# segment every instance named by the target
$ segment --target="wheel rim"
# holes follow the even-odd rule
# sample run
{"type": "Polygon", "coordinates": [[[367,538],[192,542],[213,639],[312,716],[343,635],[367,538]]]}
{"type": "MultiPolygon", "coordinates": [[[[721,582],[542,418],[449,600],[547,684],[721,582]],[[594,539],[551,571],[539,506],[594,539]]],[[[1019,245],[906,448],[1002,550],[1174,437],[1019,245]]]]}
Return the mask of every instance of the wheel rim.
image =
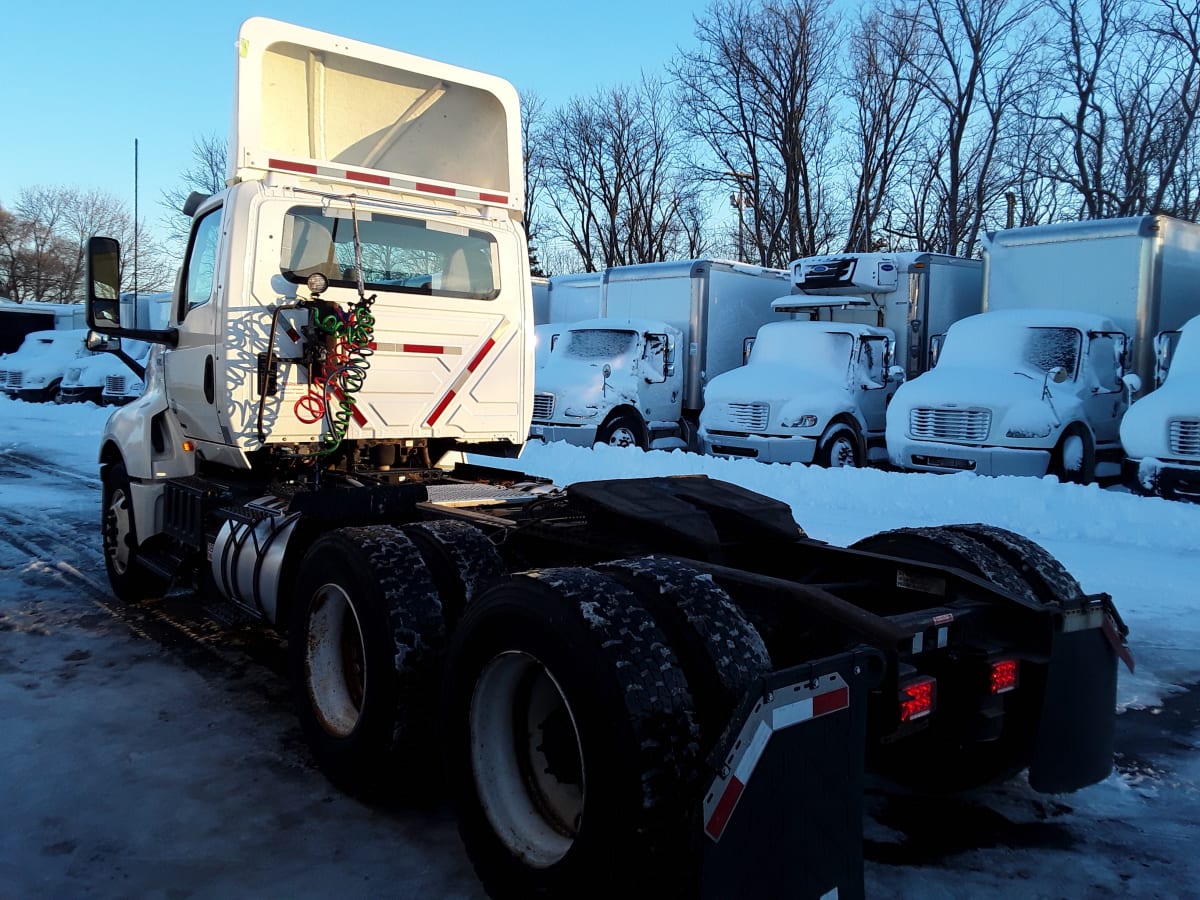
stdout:
{"type": "Polygon", "coordinates": [[[848,436],[842,435],[837,437],[832,441],[830,449],[830,467],[857,467],[855,443],[848,436]]]}
{"type": "Polygon", "coordinates": [[[115,488],[112,493],[106,513],[107,523],[105,549],[113,569],[117,574],[124,575],[128,569],[130,558],[130,539],[132,532],[132,519],[129,509],[129,505],[125,492],[122,488],[115,488]]]}
{"type": "Polygon", "coordinates": [[[622,447],[635,446],[637,443],[637,439],[633,431],[629,427],[623,426],[619,426],[611,432],[608,442],[610,446],[622,447]]]}
{"type": "Polygon", "coordinates": [[[335,584],[325,584],[313,593],[305,655],[305,668],[309,694],[318,719],[325,730],[338,737],[345,737],[351,734],[358,723],[366,690],[365,645],[361,627],[353,604],[343,588],[335,584]]]}
{"type": "Polygon", "coordinates": [[[511,853],[537,868],[549,867],[563,858],[572,846],[582,821],[587,786],[575,716],[555,677],[534,657],[516,651],[503,653],[490,661],[480,674],[472,698],[469,718],[472,771],[484,810],[497,837],[511,853]]]}

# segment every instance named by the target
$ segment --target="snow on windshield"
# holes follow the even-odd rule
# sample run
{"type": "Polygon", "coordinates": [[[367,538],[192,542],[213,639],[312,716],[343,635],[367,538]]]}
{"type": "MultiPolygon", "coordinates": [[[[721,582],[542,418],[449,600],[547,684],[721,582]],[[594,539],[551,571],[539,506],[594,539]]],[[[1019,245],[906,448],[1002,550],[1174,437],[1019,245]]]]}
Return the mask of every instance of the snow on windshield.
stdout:
{"type": "Polygon", "coordinates": [[[855,341],[849,333],[830,332],[818,327],[809,327],[805,322],[782,322],[764,326],[759,332],[750,355],[750,364],[766,364],[805,368],[828,373],[844,371],[848,368],[855,341]]]}
{"type": "Polygon", "coordinates": [[[632,351],[635,338],[635,332],[623,330],[611,330],[590,329],[569,332],[564,354],[570,358],[585,360],[613,360],[618,361],[628,353],[632,351]]]}
{"type": "Polygon", "coordinates": [[[938,362],[939,366],[1022,370],[1040,377],[1056,367],[1063,367],[1071,376],[1075,376],[1082,345],[1082,335],[1078,329],[1066,327],[1031,326],[1001,321],[991,313],[955,324],[949,331],[938,362]]]}

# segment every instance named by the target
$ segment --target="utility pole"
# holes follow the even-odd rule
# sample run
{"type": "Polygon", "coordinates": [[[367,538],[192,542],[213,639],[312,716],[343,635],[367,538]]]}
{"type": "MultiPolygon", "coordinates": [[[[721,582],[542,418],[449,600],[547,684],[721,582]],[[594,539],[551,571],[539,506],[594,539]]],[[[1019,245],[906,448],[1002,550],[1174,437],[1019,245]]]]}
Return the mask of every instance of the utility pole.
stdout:
{"type": "Polygon", "coordinates": [[[749,198],[744,184],[754,179],[751,173],[727,171],[726,175],[734,178],[738,191],[730,196],[731,205],[738,209],[738,261],[745,261],[744,240],[745,223],[744,218],[744,210],[748,204],[752,209],[754,205],[749,198]]]}

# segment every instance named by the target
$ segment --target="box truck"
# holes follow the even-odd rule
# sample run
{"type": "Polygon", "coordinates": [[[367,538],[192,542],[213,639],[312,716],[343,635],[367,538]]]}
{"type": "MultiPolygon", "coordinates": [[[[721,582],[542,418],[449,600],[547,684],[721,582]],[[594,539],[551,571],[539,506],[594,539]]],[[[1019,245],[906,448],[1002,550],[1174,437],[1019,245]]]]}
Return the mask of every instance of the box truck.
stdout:
{"type": "Polygon", "coordinates": [[[696,259],[617,267],[559,282],[552,279],[551,307],[561,295],[557,310],[582,311],[598,299],[599,314],[562,328],[544,365],[537,370],[531,436],[546,441],[560,440],[588,447],[598,442],[658,449],[699,449],[696,435],[705,384],[712,378],[743,363],[747,349],[760,326],[774,317],[771,302],[790,291],[787,271],[712,259],[696,259]]]}
{"type": "Polygon", "coordinates": [[[1200,226],[1162,215],[1012,228],[986,235],[984,245],[984,318],[949,331],[940,365],[900,388],[887,412],[887,441],[892,464],[912,470],[990,474],[1056,475],[1065,480],[1084,482],[1119,472],[1121,419],[1140,386],[1153,384],[1155,364],[1154,338],[1160,330],[1178,328],[1200,306],[1200,226]]]}
{"type": "Polygon", "coordinates": [[[773,304],[777,312],[792,314],[793,321],[772,323],[759,333],[747,367],[724,373],[709,384],[699,426],[703,452],[721,456],[754,458],[766,462],[811,463],[827,466],[858,466],[885,459],[885,411],[901,381],[926,370],[932,345],[952,322],[981,309],[981,261],[930,253],[848,253],[798,259],[790,267],[792,281],[798,292],[773,304]]]}

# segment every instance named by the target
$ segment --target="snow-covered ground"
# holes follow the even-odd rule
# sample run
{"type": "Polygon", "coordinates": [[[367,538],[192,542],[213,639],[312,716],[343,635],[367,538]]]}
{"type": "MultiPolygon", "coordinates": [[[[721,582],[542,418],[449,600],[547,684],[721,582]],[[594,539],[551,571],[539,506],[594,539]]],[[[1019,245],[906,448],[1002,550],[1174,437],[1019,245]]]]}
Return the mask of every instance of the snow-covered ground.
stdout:
{"type": "MultiPolygon", "coordinates": [[[[107,409],[28,403],[0,399],[0,732],[4,825],[0,830],[0,897],[281,896],[379,895],[430,898],[481,897],[446,811],[368,808],[335,792],[313,768],[290,712],[286,684],[268,649],[260,653],[238,631],[195,629],[195,641],[174,645],[157,637],[153,621],[127,617],[107,595],[95,526],[100,514],[95,454],[107,409]]],[[[773,466],[680,453],[531,444],[518,461],[491,461],[557,481],[701,472],[782,499],[811,537],[843,545],[880,530],[913,525],[984,522],[1015,530],[1043,544],[1092,592],[1109,592],[1129,626],[1137,674],[1119,673],[1118,767],[1106,781],[1071,795],[1044,798],[1021,780],[939,803],[872,792],[868,799],[866,879],[868,897],[1200,897],[1200,863],[1193,849],[1200,837],[1200,700],[1200,506],[1139,497],[1119,489],[1065,485],[1052,480],[773,466]]]]}

